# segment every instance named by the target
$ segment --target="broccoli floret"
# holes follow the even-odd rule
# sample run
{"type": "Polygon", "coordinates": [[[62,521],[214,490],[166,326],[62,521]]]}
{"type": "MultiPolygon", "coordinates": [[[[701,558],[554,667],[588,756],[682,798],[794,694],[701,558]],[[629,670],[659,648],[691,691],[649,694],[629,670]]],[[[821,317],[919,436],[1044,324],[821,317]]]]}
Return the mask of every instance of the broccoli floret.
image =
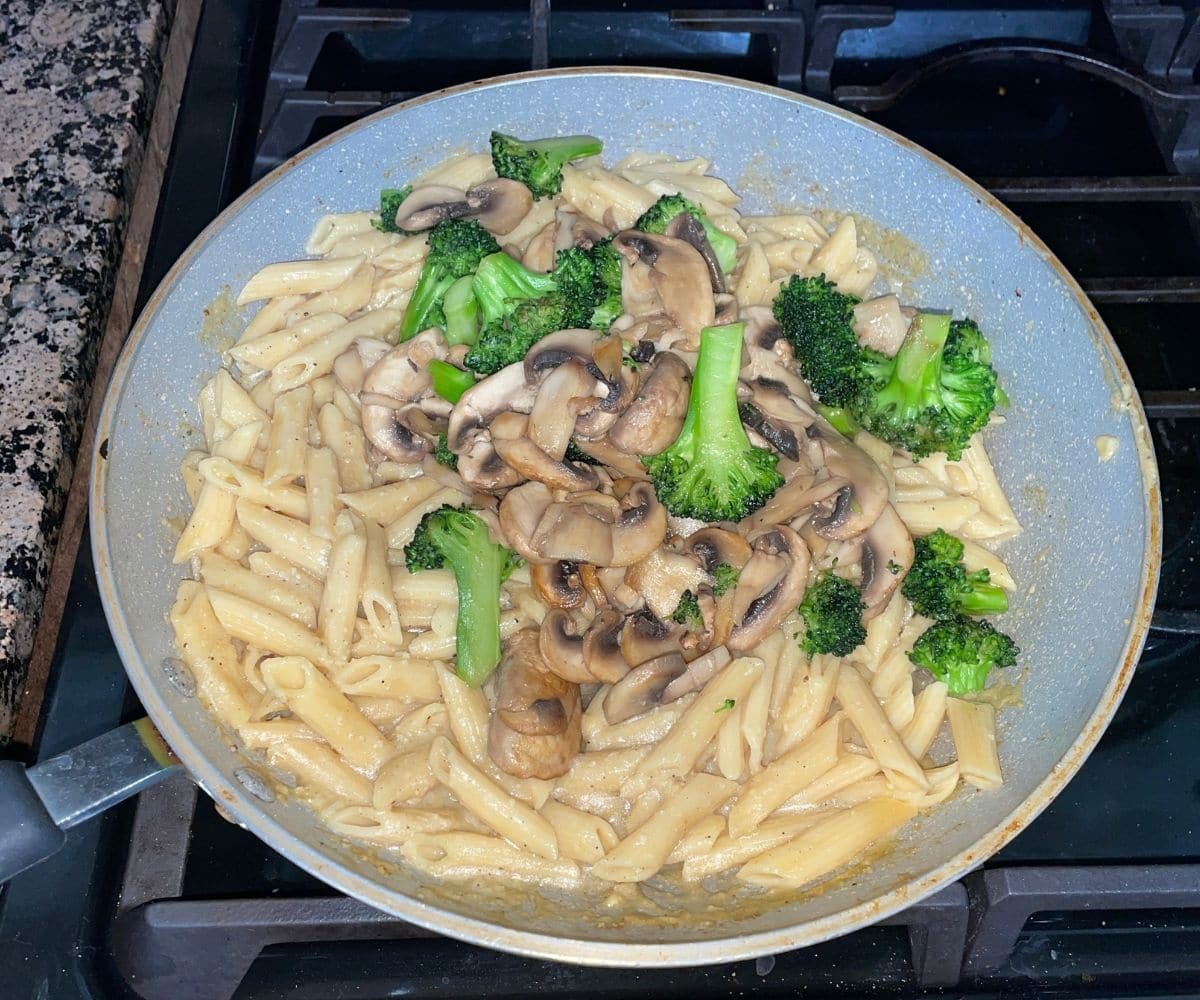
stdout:
{"type": "Polygon", "coordinates": [[[720,563],[713,569],[713,592],[716,597],[720,597],[736,586],[741,572],[734,567],[725,563],[720,563]]]}
{"type": "Polygon", "coordinates": [[[634,228],[644,232],[662,234],[670,222],[682,212],[687,212],[701,224],[721,270],[725,273],[730,273],[736,265],[737,244],[735,239],[721,231],[709,220],[703,207],[692,202],[679,194],[662,195],[636,222],[634,228]]]}
{"type": "Polygon", "coordinates": [[[458,456],[449,449],[447,435],[443,433],[438,435],[437,441],[434,452],[434,457],[437,462],[451,469],[457,470],[458,464],[458,456]]]}
{"type": "Polygon", "coordinates": [[[671,616],[672,620],[677,623],[692,628],[699,628],[702,624],[702,617],[696,596],[692,591],[688,590],[683,592],[676,609],[671,616]]]}
{"type": "Polygon", "coordinates": [[[857,297],[840,292],[821,275],[805,278],[794,276],[781,289],[774,302],[774,314],[793,349],[802,374],[825,406],[844,407],[852,403],[861,391],[872,384],[872,364],[887,361],[884,355],[860,346],[853,327],[853,307],[860,301],[857,297]]]}
{"type": "Polygon", "coordinates": [[[866,639],[866,630],[862,621],[864,606],[859,590],[853,583],[826,570],[807,590],[798,610],[806,626],[799,639],[802,649],[810,656],[820,652],[845,657],[866,639]]]}
{"type": "Polygon", "coordinates": [[[554,137],[532,140],[522,140],[493,130],[490,140],[493,165],[498,176],[515,180],[525,184],[537,198],[555,195],[562,189],[562,166],[573,160],[600,154],[603,147],[601,140],[587,135],[554,137]]]}
{"type": "Polygon", "coordinates": [[[621,290],[622,268],[620,254],[612,245],[610,238],[596,243],[589,251],[593,267],[593,309],[587,325],[594,330],[606,331],[614,320],[623,312],[621,290]]]}
{"type": "Polygon", "coordinates": [[[485,376],[522,360],[533,344],[548,334],[563,329],[587,326],[593,312],[594,269],[588,252],[577,247],[558,252],[554,271],[548,274],[529,270],[503,252],[490,255],[480,263],[473,280],[473,291],[483,319],[483,326],[464,363],[485,376]]]}
{"type": "Polygon", "coordinates": [[[442,304],[444,338],[448,345],[473,344],[477,338],[479,326],[479,311],[473,289],[473,275],[467,275],[451,283],[444,296],[442,304]]]}
{"type": "Polygon", "coordinates": [[[990,573],[986,568],[969,574],[962,562],[964,547],[961,541],[940,528],[929,535],[915,540],[915,558],[902,586],[902,593],[912,604],[917,613],[936,619],[948,619],[960,614],[979,615],[1005,612],[1008,607],[1007,595],[1002,588],[990,582],[990,573]]]}
{"type": "Polygon", "coordinates": [[[913,663],[928,670],[939,680],[946,682],[949,695],[956,696],[981,691],[992,668],[1003,668],[1013,665],[1020,651],[1010,637],[994,628],[989,622],[960,615],[934,624],[918,638],[908,656],[913,663]]]}
{"type": "Polygon", "coordinates": [[[433,359],[428,362],[427,368],[434,391],[437,395],[451,403],[457,403],[464,393],[472,387],[476,381],[474,374],[441,360],[433,359]]]}
{"type": "Polygon", "coordinates": [[[410,235],[408,231],[399,229],[395,223],[397,212],[400,206],[412,192],[413,188],[411,184],[400,189],[388,188],[380,190],[380,219],[371,221],[372,226],[378,230],[386,232],[395,232],[410,235]]]}
{"type": "Polygon", "coordinates": [[[491,540],[486,523],[471,511],[445,506],[426,514],[419,523],[412,540],[405,548],[406,563],[410,572],[448,567],[454,574],[458,591],[458,613],[456,639],[456,674],[470,685],[477,687],[483,684],[499,662],[501,654],[499,627],[500,586],[522,562],[515,553],[491,540]]]}
{"type": "Polygon", "coordinates": [[[956,461],[972,435],[986,425],[998,401],[996,373],[989,363],[990,349],[973,323],[952,323],[948,315],[921,312],[913,322],[895,358],[878,367],[889,376],[879,389],[861,392],[855,404],[856,416],[870,432],[892,444],[906,449],[917,458],[941,451],[956,461]]]}
{"type": "Polygon", "coordinates": [[[702,329],[685,422],[675,442],[660,454],[642,457],[659,499],[672,514],[709,521],[740,520],[760,508],[785,481],[776,468],[778,458],[770,450],[751,445],[740,417],[736,395],[742,352],[744,322],[702,329]]]}
{"type": "Polygon", "coordinates": [[[499,252],[500,248],[494,237],[475,220],[446,220],[432,229],[427,238],[429,250],[401,323],[400,340],[407,340],[431,326],[444,326],[443,299],[451,285],[457,280],[473,273],[485,257],[499,252]]]}

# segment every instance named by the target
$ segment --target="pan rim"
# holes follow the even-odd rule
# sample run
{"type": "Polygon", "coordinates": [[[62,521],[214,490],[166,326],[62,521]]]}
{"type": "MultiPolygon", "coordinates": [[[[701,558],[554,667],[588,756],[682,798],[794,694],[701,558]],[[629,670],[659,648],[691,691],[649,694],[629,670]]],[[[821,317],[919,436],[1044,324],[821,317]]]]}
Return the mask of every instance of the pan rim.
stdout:
{"type": "Polygon", "coordinates": [[[152,720],[198,784],[239,822],[317,878],[359,900],[431,930],[472,943],[530,957],[612,967],[705,965],[758,957],[815,944],[881,920],[932,894],[996,853],[1032,821],[1061,791],[1091,753],[1121,702],[1145,642],[1156,593],[1161,560],[1161,503],[1156,462],[1146,417],[1127,366],[1108,329],[1076,281],[1044,243],[1016,215],[971,178],[905,137],[839,107],[782,89],[716,74],[648,67],[595,66],[533,71],[494,77],[440,90],[385,108],[347,126],[293,156],[233,201],[197,236],[164,277],[144,307],[124,344],[105,394],[91,458],[89,500],[92,550],[105,616],[129,679],[152,720]],[[134,643],[116,594],[116,584],[108,548],[105,463],[98,448],[110,435],[127,376],[155,314],[197,254],[253,200],[305,160],[356,132],[399,112],[471,90],[577,75],[660,78],[710,83],[782,98],[841,118],[920,155],[994,211],[1054,270],[1086,317],[1097,353],[1129,395],[1128,414],[1138,455],[1145,514],[1141,578],[1122,653],[1096,707],[1076,739],[1034,790],[987,834],[930,871],[883,894],[827,916],[772,930],[687,941],[648,943],[587,940],[515,928],[458,913],[385,888],[355,872],[290,832],[263,810],[252,796],[204,755],[172,717],[134,643]]]}

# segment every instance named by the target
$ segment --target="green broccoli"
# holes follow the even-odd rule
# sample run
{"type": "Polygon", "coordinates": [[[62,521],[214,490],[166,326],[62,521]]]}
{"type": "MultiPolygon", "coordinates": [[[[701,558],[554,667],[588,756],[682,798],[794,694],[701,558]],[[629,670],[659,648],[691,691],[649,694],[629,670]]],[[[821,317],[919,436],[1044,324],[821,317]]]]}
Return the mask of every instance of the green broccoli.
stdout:
{"type": "Polygon", "coordinates": [[[794,276],[781,288],[774,302],[774,314],[787,340],[792,346],[802,374],[819,397],[822,404],[833,407],[848,407],[872,381],[871,363],[888,361],[884,355],[860,346],[853,325],[853,307],[861,300],[840,292],[822,275],[805,278],[794,276]]]}
{"type": "Polygon", "coordinates": [[[671,617],[674,622],[692,628],[699,628],[702,624],[702,617],[696,595],[690,590],[685,590],[682,595],[676,608],[671,617]]]}
{"type": "Polygon", "coordinates": [[[472,372],[463,370],[445,361],[434,359],[428,362],[427,368],[434,391],[437,395],[451,403],[457,403],[466,391],[475,385],[476,379],[472,372]]]}
{"type": "Polygon", "coordinates": [[[451,285],[457,280],[473,273],[485,257],[499,252],[499,244],[476,220],[446,220],[432,229],[427,238],[429,250],[401,323],[400,340],[407,340],[431,326],[444,326],[443,299],[451,285]]]}
{"type": "Polygon", "coordinates": [[[990,582],[990,573],[986,568],[969,574],[962,562],[964,547],[961,541],[940,528],[928,535],[915,541],[915,559],[902,585],[902,593],[912,604],[916,613],[937,619],[948,619],[960,614],[979,615],[1005,612],[1008,607],[1007,595],[1002,588],[990,582]]]}
{"type": "Polygon", "coordinates": [[[500,661],[499,605],[501,585],[522,562],[516,554],[491,540],[486,523],[473,511],[444,506],[426,514],[419,523],[412,539],[404,550],[409,572],[448,567],[453,573],[457,584],[459,605],[456,638],[456,674],[470,685],[478,687],[484,683],[500,661]]]}
{"type": "Polygon", "coordinates": [[[850,411],[846,407],[828,406],[821,404],[817,404],[816,408],[819,414],[823,417],[840,433],[844,436],[851,438],[862,429],[850,411]]]}
{"type": "Polygon", "coordinates": [[[489,138],[493,164],[498,176],[515,180],[525,184],[536,198],[554,195],[562,189],[562,166],[573,160],[600,154],[603,147],[601,140],[587,135],[563,136],[532,140],[521,140],[494,130],[489,138]]]}
{"type": "Polygon", "coordinates": [[[685,422],[674,443],[660,454],[642,457],[659,499],[672,514],[709,521],[740,520],[759,509],[785,481],[776,468],[779,459],[770,450],[751,445],[738,411],[737,390],[745,323],[741,322],[702,329],[685,422]]]}
{"type": "Polygon", "coordinates": [[[437,462],[451,469],[457,470],[458,464],[458,456],[449,449],[447,435],[444,433],[438,435],[438,437],[434,452],[434,457],[437,462]]]}
{"type": "Polygon", "coordinates": [[[862,644],[867,635],[862,620],[864,607],[859,590],[853,583],[826,570],[808,588],[798,610],[805,624],[804,632],[798,638],[802,649],[810,656],[820,652],[844,657],[862,644]]]}
{"type": "Polygon", "coordinates": [[[998,401],[996,373],[990,364],[990,349],[972,321],[953,323],[947,314],[921,313],[914,320],[895,358],[877,366],[877,371],[887,376],[881,387],[860,392],[854,406],[858,419],[870,432],[892,444],[904,448],[917,458],[936,452],[945,452],[950,459],[957,460],[972,435],[985,426],[998,401]]]}
{"type": "Polygon", "coordinates": [[[371,225],[379,231],[402,233],[406,235],[411,235],[408,231],[399,229],[395,223],[397,212],[400,206],[412,192],[413,188],[411,184],[400,189],[388,188],[380,190],[380,218],[372,221],[371,225]]]}
{"type": "Polygon", "coordinates": [[[473,344],[477,338],[479,324],[478,317],[479,311],[473,289],[473,275],[467,275],[452,282],[445,293],[442,304],[444,337],[448,345],[473,344]]]}
{"type": "Polygon", "coordinates": [[[976,692],[982,689],[992,668],[1005,668],[1014,664],[1020,651],[1009,636],[997,630],[988,622],[960,615],[934,624],[918,638],[909,654],[909,659],[915,664],[928,670],[936,678],[947,683],[949,695],[956,696],[976,692]]]}
{"type": "Polygon", "coordinates": [[[736,586],[741,572],[734,567],[726,563],[720,563],[714,569],[712,573],[714,580],[712,589],[715,597],[720,597],[736,586]]]}
{"type": "Polygon", "coordinates": [[[594,268],[588,252],[577,247],[558,252],[554,270],[548,274],[531,271],[505,253],[491,254],[480,263],[473,280],[473,290],[484,324],[464,363],[479,374],[491,374],[510,364],[521,361],[532,346],[543,337],[557,330],[587,326],[594,309],[594,268]]]}
{"type": "Polygon", "coordinates": [[[593,309],[586,326],[601,331],[607,331],[612,322],[623,313],[621,289],[622,270],[621,257],[610,238],[596,243],[589,252],[593,267],[593,309]]]}
{"type": "Polygon", "coordinates": [[[647,233],[663,234],[668,224],[682,212],[687,212],[701,224],[720,267],[724,273],[730,273],[736,265],[737,241],[718,229],[708,218],[704,208],[678,194],[662,195],[658,201],[643,213],[635,223],[634,228],[647,233]]]}

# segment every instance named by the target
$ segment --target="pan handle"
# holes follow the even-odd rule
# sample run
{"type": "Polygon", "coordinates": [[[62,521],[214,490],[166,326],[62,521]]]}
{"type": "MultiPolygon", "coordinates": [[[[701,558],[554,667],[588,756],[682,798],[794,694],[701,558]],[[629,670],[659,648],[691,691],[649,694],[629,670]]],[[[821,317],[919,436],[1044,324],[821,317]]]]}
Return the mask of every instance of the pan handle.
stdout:
{"type": "Polygon", "coordinates": [[[147,718],[143,718],[106,733],[27,769],[15,761],[0,761],[0,884],[56,853],[65,841],[65,831],[152,785],[180,769],[178,761],[147,718]]]}

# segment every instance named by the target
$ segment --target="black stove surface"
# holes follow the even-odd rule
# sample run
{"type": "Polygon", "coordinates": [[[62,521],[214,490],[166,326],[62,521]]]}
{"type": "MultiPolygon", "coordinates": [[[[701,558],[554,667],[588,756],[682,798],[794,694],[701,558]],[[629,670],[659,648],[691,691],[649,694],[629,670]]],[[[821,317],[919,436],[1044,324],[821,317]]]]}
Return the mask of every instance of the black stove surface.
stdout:
{"type": "MultiPolygon", "coordinates": [[[[1193,15],[1157,4],[1002,4],[990,11],[932,3],[883,6],[733,3],[576,4],[412,3],[403,11],[289,0],[268,17],[250,0],[211,0],[205,6],[143,281],[142,301],[199,230],[252,180],[305,144],[390,101],[471,78],[547,65],[627,63],[698,69],[791,86],[862,110],[984,181],[1032,225],[1088,288],[1122,349],[1148,407],[1163,481],[1164,561],[1157,622],[1125,700],[1094,754],[1054,804],[984,868],[894,923],[770,959],[691,970],[592,970],[516,958],[468,946],[369,915],[219,816],[210,800],[177,781],[72,831],[58,857],[11,882],[0,900],[0,997],[133,997],[127,978],[147,997],[596,996],[909,996],[1102,997],[1195,995],[1200,973],[1200,780],[1192,763],[1200,719],[1200,686],[1194,682],[1200,598],[1194,564],[1200,544],[1200,409],[1194,396],[1200,373],[1193,333],[1200,318],[1200,158],[1191,133],[1200,34],[1193,15]]],[[[108,636],[87,551],[78,558],[36,755],[43,759],[140,713],[108,636]]]]}

